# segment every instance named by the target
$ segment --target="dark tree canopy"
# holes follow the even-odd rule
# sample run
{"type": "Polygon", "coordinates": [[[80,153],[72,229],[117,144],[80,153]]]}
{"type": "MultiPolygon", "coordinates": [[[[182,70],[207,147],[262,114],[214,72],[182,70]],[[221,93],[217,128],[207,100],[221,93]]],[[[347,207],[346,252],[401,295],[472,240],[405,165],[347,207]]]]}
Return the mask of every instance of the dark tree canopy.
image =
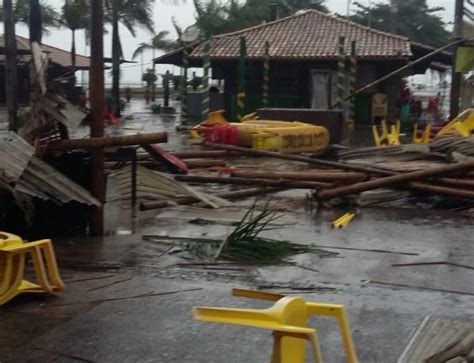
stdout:
{"type": "MultiPolygon", "coordinates": [[[[275,0],[246,0],[244,3],[236,0],[231,0],[223,2],[218,0],[193,0],[196,12],[196,25],[205,33],[215,35],[234,31],[257,25],[270,20],[271,4],[275,3],[275,0]]],[[[315,9],[323,11],[328,11],[324,5],[324,0],[280,0],[278,4],[280,16],[288,16],[302,9],[315,9]]]]}
{"type": "Polygon", "coordinates": [[[438,13],[445,9],[441,7],[429,7],[426,0],[404,0],[399,2],[398,8],[398,12],[392,12],[390,4],[376,3],[369,8],[356,2],[358,9],[350,19],[364,25],[370,25],[374,28],[389,32],[394,31],[399,34],[407,37],[414,41],[437,47],[447,44],[451,35],[449,31],[445,28],[445,24],[438,13]]]}

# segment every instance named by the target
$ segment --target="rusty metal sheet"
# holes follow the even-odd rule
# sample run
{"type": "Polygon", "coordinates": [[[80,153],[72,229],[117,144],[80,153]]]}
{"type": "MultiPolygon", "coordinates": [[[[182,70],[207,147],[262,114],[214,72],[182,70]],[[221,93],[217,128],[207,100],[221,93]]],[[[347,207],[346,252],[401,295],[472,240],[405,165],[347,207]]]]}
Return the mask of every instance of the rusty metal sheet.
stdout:
{"type": "Polygon", "coordinates": [[[19,191],[41,199],[50,200],[60,203],[67,203],[73,201],[89,205],[100,205],[99,201],[95,198],[85,189],[64,175],[48,164],[37,158],[33,157],[21,177],[14,188],[19,191]]]}
{"type": "Polygon", "coordinates": [[[15,190],[41,199],[54,201],[58,203],[67,203],[73,201],[89,205],[101,205],[87,190],[68,178],[51,166],[38,158],[34,156],[34,148],[16,133],[5,131],[0,131],[0,173],[6,181],[15,185],[15,190]]]}
{"type": "Polygon", "coordinates": [[[461,339],[467,336],[470,332],[474,332],[474,323],[470,322],[435,318],[431,316],[427,316],[416,330],[412,334],[409,342],[404,351],[396,363],[416,363],[423,362],[431,356],[444,348],[448,345],[461,339]]]}
{"type": "Polygon", "coordinates": [[[0,131],[0,172],[8,182],[14,182],[18,180],[27,166],[34,153],[34,149],[23,139],[14,132],[6,131],[0,131]]]}

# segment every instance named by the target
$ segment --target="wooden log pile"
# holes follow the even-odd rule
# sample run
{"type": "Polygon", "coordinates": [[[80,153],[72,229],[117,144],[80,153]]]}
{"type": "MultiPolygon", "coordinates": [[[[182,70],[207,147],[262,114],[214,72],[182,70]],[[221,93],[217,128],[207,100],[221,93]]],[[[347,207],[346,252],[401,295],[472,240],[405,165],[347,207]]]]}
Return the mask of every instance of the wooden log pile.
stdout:
{"type": "MultiPolygon", "coordinates": [[[[174,152],[175,156],[184,158],[190,169],[199,168],[198,172],[194,170],[187,175],[177,175],[173,178],[178,182],[200,186],[207,190],[207,185],[221,185],[242,186],[242,189],[213,194],[223,199],[234,200],[292,189],[307,189],[313,192],[314,199],[321,202],[336,198],[350,197],[365,192],[388,188],[416,192],[425,195],[437,195],[459,199],[474,200],[474,159],[467,158],[457,162],[441,152],[440,148],[453,149],[453,144],[466,146],[469,142],[451,139],[451,142],[429,146],[417,146],[406,148],[402,146],[380,148],[347,149],[343,148],[339,149],[339,157],[333,160],[301,155],[292,155],[219,144],[203,143],[203,150],[174,152]],[[298,168],[289,163],[287,169],[273,170],[265,165],[267,159],[277,159],[290,161],[302,166],[298,168]],[[232,161],[252,158],[256,157],[252,167],[227,167],[232,161]]],[[[196,198],[187,197],[169,201],[145,202],[141,204],[141,210],[147,210],[161,208],[175,204],[191,204],[199,202],[196,198]]],[[[160,165],[144,154],[139,154],[139,164],[159,171],[160,165]]]]}

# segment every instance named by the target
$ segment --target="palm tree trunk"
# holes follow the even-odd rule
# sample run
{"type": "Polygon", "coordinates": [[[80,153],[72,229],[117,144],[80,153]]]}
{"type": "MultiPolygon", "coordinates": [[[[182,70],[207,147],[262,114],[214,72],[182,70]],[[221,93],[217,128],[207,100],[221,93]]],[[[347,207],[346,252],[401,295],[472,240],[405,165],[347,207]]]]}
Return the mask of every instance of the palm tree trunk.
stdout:
{"type": "MultiPolygon", "coordinates": [[[[153,81],[152,88],[152,97],[151,97],[153,102],[155,102],[156,90],[156,83],[157,82],[153,81]]],[[[155,57],[155,47],[153,47],[153,66],[152,64],[153,70],[153,74],[156,75],[156,69],[154,61],[155,57]]]]}
{"type": "Polygon", "coordinates": [[[39,0],[30,0],[29,24],[29,28],[30,42],[37,42],[41,44],[42,40],[42,13],[40,4],[39,0]]]}
{"type": "Polygon", "coordinates": [[[72,33],[72,37],[71,54],[72,78],[71,85],[73,88],[76,84],[75,72],[76,70],[76,50],[75,33],[75,29],[71,29],[72,33]]]}
{"type": "Polygon", "coordinates": [[[117,10],[113,8],[112,21],[112,78],[113,76],[112,85],[112,98],[113,110],[116,116],[120,118],[120,49],[119,26],[119,22],[117,10]]]}

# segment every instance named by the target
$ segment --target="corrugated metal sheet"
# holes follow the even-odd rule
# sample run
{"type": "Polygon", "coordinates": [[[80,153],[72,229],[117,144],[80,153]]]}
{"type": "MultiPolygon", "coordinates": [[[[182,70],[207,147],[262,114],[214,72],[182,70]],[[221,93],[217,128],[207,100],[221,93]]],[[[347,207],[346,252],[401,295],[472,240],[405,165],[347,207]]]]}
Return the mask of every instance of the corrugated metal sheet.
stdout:
{"type": "Polygon", "coordinates": [[[58,203],[67,203],[73,201],[89,205],[100,205],[99,201],[90,194],[87,190],[68,178],[51,166],[33,155],[35,149],[16,134],[9,132],[0,132],[0,171],[6,175],[9,182],[14,182],[15,186],[15,190],[45,200],[51,200],[58,203]]]}
{"type": "Polygon", "coordinates": [[[443,319],[439,319],[428,316],[424,320],[412,335],[409,343],[400,357],[397,363],[418,363],[423,362],[428,358],[442,350],[448,345],[466,337],[469,333],[474,332],[474,323],[462,321],[443,319]]]}
{"type": "Polygon", "coordinates": [[[8,131],[0,131],[0,172],[8,182],[14,182],[18,180],[27,166],[34,153],[34,150],[28,143],[15,133],[8,131]]]}

